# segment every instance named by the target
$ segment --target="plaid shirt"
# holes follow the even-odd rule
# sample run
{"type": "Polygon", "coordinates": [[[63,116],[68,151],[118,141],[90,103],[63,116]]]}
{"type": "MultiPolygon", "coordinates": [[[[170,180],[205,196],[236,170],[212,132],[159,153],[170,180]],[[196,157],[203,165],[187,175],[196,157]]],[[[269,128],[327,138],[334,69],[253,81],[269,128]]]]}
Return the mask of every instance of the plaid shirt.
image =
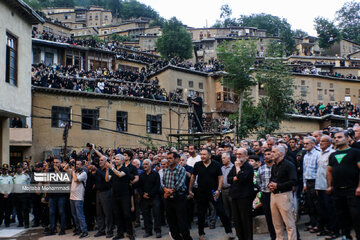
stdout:
{"type": "Polygon", "coordinates": [[[186,190],[185,180],[186,178],[186,169],[181,166],[177,164],[175,168],[172,170],[169,168],[165,169],[162,180],[162,187],[168,188],[171,189],[175,189],[176,192],[180,193],[184,193],[186,190]]]}
{"type": "Polygon", "coordinates": [[[303,159],[303,182],[305,187],[306,185],[306,180],[312,179],[316,179],[317,175],[318,161],[318,159],[321,155],[321,153],[317,150],[314,148],[309,152],[306,152],[303,159]]]}
{"type": "Polygon", "coordinates": [[[268,187],[269,181],[270,183],[271,171],[271,166],[266,165],[268,164],[263,164],[263,165],[259,167],[257,174],[257,184],[259,185],[261,192],[265,192],[269,193],[270,191],[270,189],[268,187]]]}

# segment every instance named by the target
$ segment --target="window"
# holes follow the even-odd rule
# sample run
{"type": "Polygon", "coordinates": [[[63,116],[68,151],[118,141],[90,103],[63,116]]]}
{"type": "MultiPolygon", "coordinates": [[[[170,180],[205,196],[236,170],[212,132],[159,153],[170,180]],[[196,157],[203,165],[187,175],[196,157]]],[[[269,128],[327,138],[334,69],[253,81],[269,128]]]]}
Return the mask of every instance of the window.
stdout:
{"type": "Polygon", "coordinates": [[[305,85],[305,80],[301,80],[301,85],[305,85]]]}
{"type": "Polygon", "coordinates": [[[330,101],[335,101],[334,90],[329,90],[329,93],[330,101]]]}
{"type": "Polygon", "coordinates": [[[98,15],[95,15],[95,20],[98,20],[98,15]]]}
{"type": "Polygon", "coordinates": [[[333,83],[330,83],[330,88],[333,88],[333,83]]]}
{"type": "Polygon", "coordinates": [[[317,87],[320,88],[321,88],[321,82],[317,82],[317,87]]]}
{"type": "Polygon", "coordinates": [[[188,97],[193,97],[195,94],[194,90],[188,90],[188,97]]]}
{"type": "Polygon", "coordinates": [[[306,97],[307,95],[307,90],[305,86],[302,86],[300,91],[301,93],[301,97],[306,97]]]}
{"type": "Polygon", "coordinates": [[[6,47],[6,70],[5,68],[6,74],[6,82],[7,82],[13,85],[17,85],[17,38],[8,33],[6,33],[7,40],[6,47]]]}
{"type": "Polygon", "coordinates": [[[327,95],[327,89],[325,89],[324,92],[325,95],[327,95]]]}
{"type": "Polygon", "coordinates": [[[56,128],[63,128],[65,127],[67,122],[70,122],[71,118],[71,108],[69,107],[67,107],[53,106],[51,112],[51,127],[56,128]]]}
{"type": "Polygon", "coordinates": [[[146,126],[147,129],[147,133],[152,134],[157,134],[161,135],[162,133],[162,116],[160,115],[147,115],[146,117],[147,121],[146,126]]]}
{"type": "Polygon", "coordinates": [[[120,132],[127,132],[128,117],[128,113],[123,111],[117,111],[116,120],[116,130],[120,132]]]}
{"type": "Polygon", "coordinates": [[[199,85],[199,89],[203,89],[203,83],[200,82],[199,85]]]}
{"type": "Polygon", "coordinates": [[[318,100],[321,101],[323,100],[323,97],[322,90],[318,90],[317,92],[318,100]]]}
{"type": "Polygon", "coordinates": [[[192,88],[193,88],[194,82],[193,81],[189,81],[189,87],[192,88]]]}
{"type": "Polygon", "coordinates": [[[346,88],[345,90],[345,94],[349,95],[350,93],[350,88],[346,88]]]}
{"type": "Polygon", "coordinates": [[[82,129],[85,130],[98,130],[99,128],[98,117],[99,119],[99,110],[95,109],[82,109],[82,129]]]}
{"type": "Polygon", "coordinates": [[[177,79],[177,86],[182,86],[182,79],[177,79]]]}
{"type": "Polygon", "coordinates": [[[90,13],[89,17],[89,20],[92,20],[92,15],[90,13]]]}

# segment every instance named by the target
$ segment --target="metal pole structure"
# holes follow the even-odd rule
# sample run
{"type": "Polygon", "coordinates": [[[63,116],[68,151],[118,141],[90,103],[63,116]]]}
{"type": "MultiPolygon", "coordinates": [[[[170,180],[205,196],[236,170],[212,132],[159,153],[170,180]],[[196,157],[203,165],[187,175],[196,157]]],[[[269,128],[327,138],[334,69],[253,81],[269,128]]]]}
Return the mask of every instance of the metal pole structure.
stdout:
{"type": "MultiPolygon", "coordinates": [[[[171,94],[169,94],[169,114],[170,128],[170,134],[172,134],[172,128],[171,113],[171,94]]],[[[170,135],[170,143],[172,147],[172,138],[170,135]]]]}
{"type": "Polygon", "coordinates": [[[178,116],[178,128],[177,132],[179,135],[180,131],[180,114],[181,116],[180,110],[180,106],[178,103],[178,114],[177,112],[178,116]]]}

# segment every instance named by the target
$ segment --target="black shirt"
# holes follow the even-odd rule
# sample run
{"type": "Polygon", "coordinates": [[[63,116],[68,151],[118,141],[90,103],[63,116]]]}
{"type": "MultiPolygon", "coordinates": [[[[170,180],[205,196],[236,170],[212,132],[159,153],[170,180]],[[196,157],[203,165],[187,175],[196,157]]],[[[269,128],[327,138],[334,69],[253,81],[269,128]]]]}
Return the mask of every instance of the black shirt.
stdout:
{"type": "Polygon", "coordinates": [[[192,101],[199,103],[199,105],[195,104],[194,103],[194,108],[197,113],[201,113],[201,115],[203,111],[202,108],[203,102],[201,97],[197,97],[192,101]]]}
{"type": "Polygon", "coordinates": [[[333,186],[335,188],[347,187],[348,188],[356,188],[359,182],[359,167],[356,165],[360,163],[360,150],[353,148],[349,148],[344,150],[338,150],[330,155],[329,160],[329,164],[332,168],[333,186]]]}
{"type": "Polygon", "coordinates": [[[129,173],[129,177],[131,181],[134,180],[135,176],[139,175],[138,174],[138,171],[136,167],[130,163],[128,166],[125,167],[127,168],[129,173]]]}
{"type": "Polygon", "coordinates": [[[130,184],[129,171],[125,166],[121,166],[118,170],[118,168],[116,169],[120,172],[124,172],[126,175],[120,178],[120,177],[116,175],[113,171],[109,169],[109,175],[111,175],[111,180],[110,180],[112,187],[112,192],[114,196],[128,196],[130,192],[129,185],[130,184]]]}
{"type": "Polygon", "coordinates": [[[198,188],[199,192],[207,195],[208,194],[213,190],[217,191],[218,187],[218,177],[222,175],[221,166],[218,162],[214,161],[210,161],[212,162],[206,167],[203,163],[202,161],[195,163],[193,173],[193,175],[198,176],[197,183],[198,181],[198,188]]]}
{"type": "Polygon", "coordinates": [[[158,173],[156,171],[152,170],[151,171],[148,175],[145,171],[140,174],[139,178],[139,182],[138,187],[141,198],[142,197],[144,193],[148,193],[148,195],[151,199],[152,198],[156,196],[160,193],[160,177],[158,173]]]}
{"type": "Polygon", "coordinates": [[[277,164],[275,161],[275,163],[272,167],[271,171],[271,175],[270,182],[278,183],[277,184],[277,189],[273,192],[275,193],[291,191],[292,187],[296,185],[297,178],[297,174],[295,166],[289,161],[285,159],[284,159],[277,164]]]}
{"type": "Polygon", "coordinates": [[[94,176],[95,189],[101,191],[105,191],[110,189],[111,187],[111,186],[110,182],[106,182],[105,180],[106,168],[105,168],[102,170],[99,168],[95,171],[94,176]]]}
{"type": "Polygon", "coordinates": [[[250,197],[253,197],[254,189],[254,171],[252,166],[247,162],[245,162],[241,167],[239,172],[236,174],[236,169],[235,164],[233,167],[230,171],[227,178],[229,184],[231,184],[229,194],[231,198],[238,199],[250,197]],[[236,175],[237,180],[234,183],[233,179],[236,175]]]}

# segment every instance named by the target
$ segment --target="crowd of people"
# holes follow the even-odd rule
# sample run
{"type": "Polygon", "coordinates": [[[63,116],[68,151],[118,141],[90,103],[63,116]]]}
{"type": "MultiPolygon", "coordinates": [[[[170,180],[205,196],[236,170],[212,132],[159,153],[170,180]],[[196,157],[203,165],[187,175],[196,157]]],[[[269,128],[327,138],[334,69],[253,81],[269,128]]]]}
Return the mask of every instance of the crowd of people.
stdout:
{"type": "Polygon", "coordinates": [[[183,102],[182,97],[179,92],[174,92],[168,93],[158,85],[159,81],[156,76],[151,83],[147,76],[152,72],[149,68],[143,68],[138,72],[124,70],[124,71],[119,70],[112,72],[105,68],[86,72],[75,66],[60,66],[56,65],[48,67],[43,64],[38,64],[32,66],[32,85],[36,86],[59,89],[65,89],[86,92],[92,92],[106,94],[144,98],[163,101],[169,101],[170,96],[172,102],[183,102]]]}
{"type": "Polygon", "coordinates": [[[33,226],[43,226],[45,235],[65,235],[67,230],[73,229],[73,234],[83,238],[89,236],[89,231],[97,230],[95,237],[105,236],[114,240],[124,238],[135,239],[138,226],[143,225],[145,230],[144,239],[154,234],[158,238],[163,237],[162,227],[167,224],[169,228],[169,234],[172,239],[192,239],[189,230],[196,216],[199,236],[200,240],[206,239],[205,227],[215,228],[218,216],[224,229],[224,239],[234,239],[233,225],[238,239],[253,239],[253,217],[264,213],[271,240],[284,239],[284,223],[289,240],[300,239],[296,221],[305,211],[310,217],[305,230],[329,240],[341,236],[345,239],[352,239],[351,232],[354,228],[356,238],[360,239],[360,186],[359,182],[360,164],[360,125],[355,125],[351,130],[331,127],[302,136],[281,135],[255,140],[242,140],[239,145],[232,143],[230,137],[226,137],[224,142],[208,142],[197,147],[192,144],[181,149],[162,147],[155,149],[104,149],[88,142],[87,147],[79,152],[74,151],[65,159],[50,155],[45,161],[37,161],[31,168],[27,162],[18,162],[12,171],[6,163],[2,167],[0,179],[0,218],[7,228],[17,215],[19,227],[30,228],[29,215],[30,211],[34,215],[33,226]],[[22,193],[12,192],[12,185],[28,185],[31,181],[30,176],[34,173],[48,173],[46,172],[68,173],[72,176],[70,193],[22,193]]]}
{"type": "Polygon", "coordinates": [[[324,116],[330,114],[343,116],[347,115],[350,117],[356,118],[360,118],[360,109],[358,105],[355,105],[350,102],[346,102],[340,101],[341,102],[336,102],[333,104],[329,103],[325,105],[325,104],[321,103],[315,104],[310,104],[305,100],[301,101],[296,101],[294,105],[294,109],[293,113],[296,114],[304,115],[309,116],[318,116],[316,117],[324,116]]]}
{"type": "Polygon", "coordinates": [[[309,74],[314,75],[318,75],[331,77],[342,78],[347,79],[360,80],[360,76],[356,76],[350,73],[346,75],[345,75],[341,73],[329,71],[319,71],[319,70],[316,65],[335,65],[334,63],[318,62],[314,64],[311,62],[293,61],[290,66],[293,65],[297,65],[292,67],[292,72],[297,73],[299,73],[309,75],[309,74]]]}

